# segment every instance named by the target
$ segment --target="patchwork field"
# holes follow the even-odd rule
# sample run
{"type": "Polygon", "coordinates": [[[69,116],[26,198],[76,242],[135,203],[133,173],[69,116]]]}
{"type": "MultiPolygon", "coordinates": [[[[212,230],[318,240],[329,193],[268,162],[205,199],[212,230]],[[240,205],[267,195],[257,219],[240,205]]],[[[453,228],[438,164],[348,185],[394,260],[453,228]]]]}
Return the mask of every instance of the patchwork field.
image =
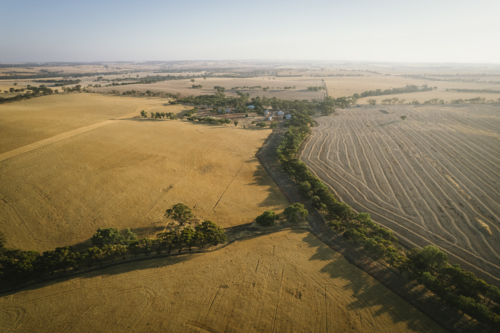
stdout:
{"type": "MultiPolygon", "coordinates": [[[[182,202],[190,206],[198,217],[213,220],[225,227],[250,222],[265,210],[272,209],[280,212],[288,203],[254,157],[271,130],[244,129],[227,126],[206,125],[188,122],[131,118],[110,120],[64,133],[48,139],[49,143],[40,146],[37,142],[30,144],[27,151],[22,148],[0,155],[0,228],[5,234],[9,246],[42,251],[60,246],[74,245],[89,239],[99,227],[131,228],[141,235],[150,234],[165,225],[164,213],[171,205],[182,202]]],[[[78,109],[66,109],[67,122],[54,127],[59,131],[85,123],[78,109]]],[[[109,111],[117,115],[128,113],[149,100],[132,98],[111,98],[103,96],[108,101],[132,101],[130,106],[109,111]]],[[[161,108],[161,112],[178,111],[181,106],[167,107],[155,105],[151,102],[150,108],[161,108]]],[[[27,125],[25,136],[32,142],[35,137],[32,126],[27,125]]],[[[101,115],[89,110],[89,121],[97,121],[101,115]]],[[[16,146],[16,142],[7,142],[3,151],[16,146]]],[[[56,102],[58,97],[64,100],[66,96],[54,96],[56,102]]],[[[2,106],[12,109],[16,104],[2,106]]],[[[57,117],[51,119],[58,125],[57,117]]],[[[5,118],[11,113],[4,111],[5,118]]],[[[21,117],[14,112],[13,117],[21,117]]],[[[48,132],[41,131],[47,137],[48,132]]]]}
{"type": "Polygon", "coordinates": [[[309,233],[288,231],[236,242],[221,250],[210,253],[151,260],[113,267],[71,278],[38,285],[36,289],[28,288],[0,298],[0,331],[5,332],[145,332],[399,332],[444,332],[439,326],[392,292],[352,265],[309,233]]]}
{"type": "Polygon", "coordinates": [[[303,147],[300,157],[341,199],[358,211],[370,213],[374,220],[392,229],[407,243],[422,246],[432,243],[446,250],[451,256],[451,261],[475,272],[484,278],[497,283],[500,271],[500,116],[498,105],[466,105],[460,106],[392,106],[353,108],[340,111],[334,116],[317,118],[318,125],[303,147]]]}
{"type": "Polygon", "coordinates": [[[320,78],[302,77],[258,77],[256,78],[207,78],[206,80],[201,78],[196,78],[194,83],[189,80],[179,80],[167,81],[151,84],[139,84],[98,88],[94,88],[95,91],[107,91],[116,90],[121,92],[130,90],[134,90],[144,92],[148,90],[153,91],[169,92],[174,94],[179,93],[182,95],[206,95],[215,93],[214,86],[221,86],[226,88],[226,95],[235,96],[237,90],[245,93],[249,93],[251,97],[261,96],[272,97],[295,100],[295,99],[304,100],[320,99],[324,98],[325,92],[321,91],[316,92],[312,91],[307,91],[307,87],[312,86],[324,86],[320,78]],[[265,92],[260,89],[245,89],[229,90],[234,87],[253,86],[259,86],[271,88],[265,92]],[[192,88],[192,84],[198,85],[202,85],[203,89],[196,89],[192,88]],[[296,86],[296,89],[285,90],[283,87],[296,86]]]}

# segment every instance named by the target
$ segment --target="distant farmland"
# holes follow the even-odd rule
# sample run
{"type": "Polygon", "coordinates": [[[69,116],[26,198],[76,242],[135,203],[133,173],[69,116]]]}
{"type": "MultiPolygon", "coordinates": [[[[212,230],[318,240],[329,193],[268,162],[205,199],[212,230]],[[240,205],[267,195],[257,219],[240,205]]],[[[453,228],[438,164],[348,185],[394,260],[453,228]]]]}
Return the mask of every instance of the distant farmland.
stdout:
{"type": "Polygon", "coordinates": [[[498,283],[500,274],[500,188],[500,115],[497,105],[469,105],[460,107],[440,106],[408,106],[352,108],[340,111],[334,116],[317,118],[318,126],[303,147],[300,157],[337,195],[340,199],[353,207],[357,211],[370,213],[374,220],[394,230],[402,240],[412,246],[423,246],[432,243],[451,253],[450,261],[475,272],[485,279],[498,283]]]}

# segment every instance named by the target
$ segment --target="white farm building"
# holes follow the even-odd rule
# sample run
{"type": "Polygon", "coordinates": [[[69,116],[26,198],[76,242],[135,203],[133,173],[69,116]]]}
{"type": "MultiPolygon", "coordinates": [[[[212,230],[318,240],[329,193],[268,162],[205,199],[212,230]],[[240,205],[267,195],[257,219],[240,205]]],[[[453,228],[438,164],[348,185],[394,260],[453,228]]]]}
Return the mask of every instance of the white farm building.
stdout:
{"type": "Polygon", "coordinates": [[[278,111],[277,112],[278,117],[279,116],[283,116],[284,114],[284,112],[280,110],[278,111]]]}
{"type": "Polygon", "coordinates": [[[290,114],[288,114],[284,117],[288,120],[290,120],[292,117],[292,115],[290,114]]]}
{"type": "Polygon", "coordinates": [[[255,107],[254,105],[250,105],[248,106],[246,107],[253,110],[255,107]]]}

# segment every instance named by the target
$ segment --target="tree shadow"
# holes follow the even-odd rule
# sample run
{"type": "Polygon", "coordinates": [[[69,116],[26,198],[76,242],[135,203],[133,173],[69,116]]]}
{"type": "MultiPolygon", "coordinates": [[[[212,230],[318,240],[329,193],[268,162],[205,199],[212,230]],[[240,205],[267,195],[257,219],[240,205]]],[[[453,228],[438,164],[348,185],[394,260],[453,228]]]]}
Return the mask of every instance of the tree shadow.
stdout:
{"type": "Polygon", "coordinates": [[[260,207],[264,207],[275,206],[279,204],[278,197],[282,196],[281,192],[257,158],[258,157],[254,157],[249,160],[245,161],[245,163],[255,163],[257,166],[253,174],[253,182],[247,184],[247,185],[254,186],[266,187],[265,190],[266,194],[266,198],[257,205],[260,207]]]}
{"type": "MultiPolygon", "coordinates": [[[[333,250],[310,232],[303,239],[304,243],[308,244],[310,248],[314,248],[315,252],[308,260],[318,260],[327,263],[320,271],[327,274],[333,279],[340,280],[341,289],[347,294],[355,300],[348,304],[349,308],[353,310],[368,310],[372,313],[373,317],[387,316],[396,324],[403,322],[406,323],[407,329],[414,331],[430,331],[431,329],[426,321],[422,319],[425,315],[416,308],[356,266],[352,264],[339,253],[333,250]],[[407,302],[406,312],[402,313],[402,308],[397,306],[402,302],[407,302]],[[399,298],[399,302],[393,302],[395,297],[399,298]]],[[[426,292],[422,291],[422,295],[417,296],[421,296],[426,292]]]]}

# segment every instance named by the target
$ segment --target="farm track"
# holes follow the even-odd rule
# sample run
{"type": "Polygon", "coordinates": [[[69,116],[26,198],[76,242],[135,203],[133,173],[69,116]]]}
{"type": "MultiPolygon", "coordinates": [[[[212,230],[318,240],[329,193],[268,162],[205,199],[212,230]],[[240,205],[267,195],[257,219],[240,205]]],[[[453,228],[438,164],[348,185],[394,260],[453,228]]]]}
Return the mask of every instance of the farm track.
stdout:
{"type": "Polygon", "coordinates": [[[500,119],[493,106],[472,107],[428,106],[398,106],[387,108],[388,113],[379,112],[378,107],[368,107],[342,110],[336,116],[316,118],[318,126],[304,143],[299,158],[306,163],[317,176],[321,178],[338,197],[359,212],[369,212],[374,220],[393,230],[404,243],[420,247],[433,243],[450,254],[450,262],[459,264],[492,284],[500,283],[500,190],[500,150],[499,137],[500,119]],[[399,115],[406,115],[407,119],[403,122],[399,115]],[[491,125],[483,127],[485,119],[491,125]],[[498,126],[494,132],[491,124],[498,126]]]}
{"type": "MultiPolygon", "coordinates": [[[[484,332],[484,328],[472,321],[468,320],[457,311],[431,296],[424,288],[409,283],[392,270],[383,264],[370,258],[365,254],[354,247],[327,227],[323,217],[311,206],[309,201],[302,197],[293,181],[285,174],[275,152],[286,130],[282,127],[277,129],[271,134],[257,154],[258,159],[287,199],[292,203],[299,202],[305,205],[310,214],[308,220],[312,233],[330,248],[341,254],[352,264],[364,271],[371,276],[446,329],[451,332],[484,332]]],[[[322,136],[316,131],[303,142],[303,146],[315,145],[314,137],[322,136]]]]}
{"type": "Polygon", "coordinates": [[[45,146],[89,131],[95,129],[111,124],[123,119],[131,118],[136,116],[139,109],[149,110],[155,107],[153,105],[148,107],[139,108],[134,112],[129,114],[115,119],[107,120],[94,124],[83,127],[70,131],[62,133],[46,139],[41,140],[19,148],[0,154],[0,162],[4,161],[11,158],[24,154],[45,146]]]}

